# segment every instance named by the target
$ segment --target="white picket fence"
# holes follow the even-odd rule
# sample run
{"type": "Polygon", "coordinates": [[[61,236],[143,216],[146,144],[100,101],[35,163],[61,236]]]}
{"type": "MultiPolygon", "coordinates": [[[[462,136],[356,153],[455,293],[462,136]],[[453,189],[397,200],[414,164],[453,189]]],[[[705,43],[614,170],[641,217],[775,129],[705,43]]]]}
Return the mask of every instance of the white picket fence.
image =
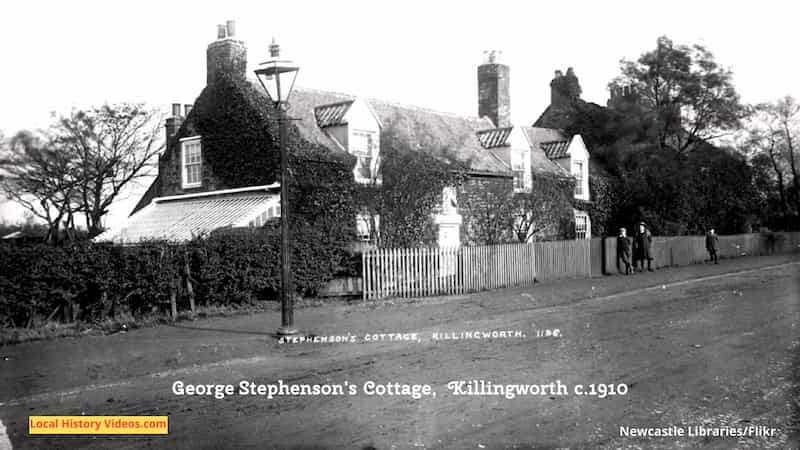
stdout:
{"type": "Polygon", "coordinates": [[[564,241],[452,248],[384,248],[365,251],[362,255],[363,300],[390,297],[419,297],[437,295],[451,295],[505,287],[530,285],[536,280],[566,277],[590,276],[590,240],[585,240],[564,241]]]}

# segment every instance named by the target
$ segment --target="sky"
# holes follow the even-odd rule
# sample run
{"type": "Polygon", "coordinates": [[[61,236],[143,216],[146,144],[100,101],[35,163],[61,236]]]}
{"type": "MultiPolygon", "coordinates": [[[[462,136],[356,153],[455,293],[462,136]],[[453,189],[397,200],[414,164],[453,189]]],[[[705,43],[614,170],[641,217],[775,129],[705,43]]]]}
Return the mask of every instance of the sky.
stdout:
{"type": "MultiPolygon", "coordinates": [[[[316,1],[248,2],[229,0],[212,2],[170,1],[3,1],[0,14],[4,18],[0,54],[0,131],[8,136],[19,130],[47,127],[54,113],[121,101],[145,102],[167,112],[171,103],[192,103],[205,85],[205,49],[216,37],[216,25],[235,19],[237,36],[248,45],[248,74],[268,55],[268,46],[273,36],[281,46],[283,55],[301,65],[297,85],[405,103],[465,115],[477,115],[476,69],[485,50],[500,50],[511,69],[511,122],[530,125],[549,103],[549,83],[555,71],[573,67],[583,90],[582,99],[604,105],[608,97],[607,85],[618,73],[621,58],[632,59],[655,47],[656,38],[664,34],[677,43],[706,45],[719,63],[732,70],[737,90],[745,103],[767,102],[788,94],[800,98],[798,60],[789,44],[796,44],[796,14],[791,2],[765,0],[745,6],[723,1],[673,1],[669,2],[609,1],[532,2],[528,1],[316,1]]],[[[136,186],[113,208],[107,224],[112,226],[125,217],[146,186],[136,186]]],[[[21,209],[0,199],[0,221],[15,222],[21,218],[21,209]]]]}

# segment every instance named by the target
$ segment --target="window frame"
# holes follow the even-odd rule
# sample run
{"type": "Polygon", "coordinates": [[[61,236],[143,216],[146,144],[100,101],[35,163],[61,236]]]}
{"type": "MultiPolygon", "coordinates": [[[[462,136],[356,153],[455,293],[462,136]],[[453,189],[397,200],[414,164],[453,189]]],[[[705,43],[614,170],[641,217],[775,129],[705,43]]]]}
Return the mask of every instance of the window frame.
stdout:
{"type": "Polygon", "coordinates": [[[573,173],[574,178],[575,176],[576,182],[574,196],[579,197],[584,197],[584,161],[579,160],[579,161],[572,161],[573,173]]]}
{"type": "Polygon", "coordinates": [[[374,160],[376,156],[375,151],[377,133],[374,131],[359,129],[352,129],[350,133],[348,144],[348,152],[356,157],[356,164],[354,168],[354,175],[355,181],[362,184],[371,182],[376,176],[376,172],[374,160]],[[354,148],[353,144],[357,137],[362,137],[366,138],[366,148],[354,148]],[[363,177],[360,172],[365,169],[368,173],[368,177],[363,177]]]}
{"type": "Polygon", "coordinates": [[[589,226],[588,214],[584,213],[575,213],[575,230],[576,240],[583,240],[588,238],[589,226]],[[582,230],[578,227],[582,224],[582,230]],[[579,219],[583,219],[582,220],[580,224],[579,219]]]}
{"type": "Polygon", "coordinates": [[[372,131],[358,129],[354,129],[351,133],[350,139],[350,143],[349,147],[350,153],[356,156],[361,156],[372,157],[374,152],[373,151],[376,133],[372,131]],[[362,136],[367,138],[366,152],[361,151],[357,151],[353,148],[352,144],[356,136],[362,136]]]}
{"type": "Polygon", "coordinates": [[[183,189],[197,188],[202,186],[203,176],[203,156],[202,139],[200,135],[183,138],[179,140],[181,156],[181,185],[183,189]],[[199,150],[199,162],[191,163],[187,163],[187,145],[197,142],[199,150]],[[189,166],[199,166],[199,179],[195,182],[189,182],[188,177],[189,173],[187,169],[189,166]]]}
{"type": "Polygon", "coordinates": [[[380,228],[380,214],[371,214],[363,211],[356,214],[356,237],[359,242],[373,242],[379,238],[380,228]],[[367,233],[366,237],[361,233],[360,226],[362,223],[367,233]]]}

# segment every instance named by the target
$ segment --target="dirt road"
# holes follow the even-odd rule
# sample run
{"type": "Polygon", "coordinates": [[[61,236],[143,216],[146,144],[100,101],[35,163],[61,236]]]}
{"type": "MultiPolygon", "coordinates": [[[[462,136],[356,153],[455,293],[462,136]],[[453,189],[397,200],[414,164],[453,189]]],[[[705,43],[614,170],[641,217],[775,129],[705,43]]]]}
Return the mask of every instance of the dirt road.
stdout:
{"type": "Polygon", "coordinates": [[[726,260],[722,264],[669,269],[634,276],[544,283],[528,289],[511,289],[458,297],[316,307],[296,311],[297,324],[318,336],[354,336],[355,343],[280,343],[267,335],[278,326],[276,314],[210,319],[107,336],[22,344],[0,348],[0,416],[14,448],[518,448],[796,448],[800,439],[800,261],[796,255],[726,260]],[[28,415],[169,415],[169,436],[159,438],[75,439],[27,437],[28,415]],[[343,385],[345,395],[277,396],[271,399],[263,395],[181,396],[173,393],[172,384],[274,384],[280,380],[288,384],[343,385]],[[620,427],[672,427],[775,429],[775,436],[715,437],[624,437],[620,427]],[[507,385],[563,384],[569,392],[518,396],[466,395],[450,382],[475,380],[507,385]],[[362,390],[367,382],[430,385],[436,396],[370,395],[362,390]],[[576,395],[578,385],[588,392],[592,383],[626,387],[625,395],[576,395]],[[492,332],[507,331],[507,337],[451,339],[467,332],[492,332]],[[412,340],[365,340],[382,333],[412,340]]]}

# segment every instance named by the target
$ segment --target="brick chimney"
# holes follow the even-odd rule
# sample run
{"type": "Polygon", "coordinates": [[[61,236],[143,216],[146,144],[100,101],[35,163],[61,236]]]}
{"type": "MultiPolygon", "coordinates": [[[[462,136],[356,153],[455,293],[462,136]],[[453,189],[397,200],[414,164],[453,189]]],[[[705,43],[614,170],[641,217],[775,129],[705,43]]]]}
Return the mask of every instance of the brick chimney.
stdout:
{"type": "Polygon", "coordinates": [[[570,103],[574,100],[580,98],[582,91],[577,77],[574,72],[573,68],[569,67],[565,76],[561,70],[555,70],[554,79],[550,82],[551,92],[551,105],[556,106],[565,105],[570,103]]]}
{"type": "Polygon", "coordinates": [[[478,84],[478,117],[488,117],[496,127],[506,127],[511,126],[510,119],[510,67],[501,63],[501,51],[486,51],[484,55],[484,62],[477,68],[478,84]]]}
{"type": "Polygon", "coordinates": [[[181,103],[173,103],[171,110],[171,116],[166,119],[165,123],[166,141],[168,146],[171,146],[183,121],[184,117],[181,116],[181,103]]]}
{"type": "Polygon", "coordinates": [[[212,84],[222,76],[226,75],[234,79],[241,80],[246,80],[246,64],[247,56],[246,47],[243,41],[236,39],[235,34],[235,21],[228,21],[223,25],[221,24],[217,26],[217,40],[208,45],[207,52],[207,85],[212,84]]]}

